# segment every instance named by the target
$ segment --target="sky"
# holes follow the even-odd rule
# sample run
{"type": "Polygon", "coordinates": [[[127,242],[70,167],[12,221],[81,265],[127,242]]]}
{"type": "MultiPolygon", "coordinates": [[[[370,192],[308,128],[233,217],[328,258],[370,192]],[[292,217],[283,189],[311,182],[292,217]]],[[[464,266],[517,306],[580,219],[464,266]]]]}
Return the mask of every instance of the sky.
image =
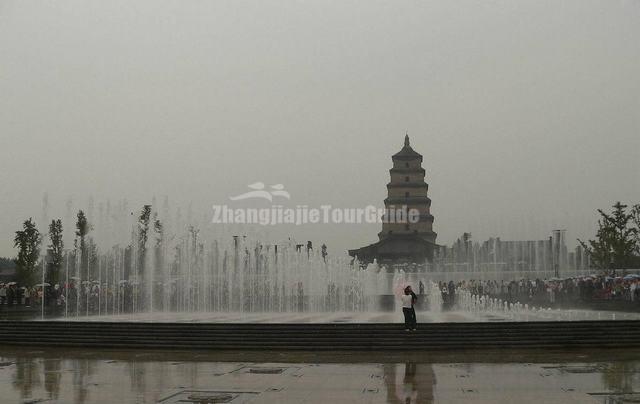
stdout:
{"type": "MultiPolygon", "coordinates": [[[[47,218],[64,217],[69,198],[74,209],[86,209],[90,202],[127,200],[131,209],[167,197],[171,211],[190,208],[206,217],[214,204],[230,204],[229,197],[245,192],[249,183],[284,184],[294,205],[349,207],[383,206],[392,155],[400,149],[407,131],[414,149],[423,155],[439,244],[449,244],[466,231],[478,242],[495,235],[505,239],[544,239],[555,229],[566,229],[570,249],[578,238],[594,237],[598,208],[608,209],[615,201],[640,202],[640,0],[369,1],[67,0],[50,1],[0,0],[0,256],[14,256],[12,238],[22,221],[31,216],[42,226],[44,194],[48,198],[47,218]]],[[[327,244],[331,252],[356,248],[377,240],[378,224],[329,224],[263,229],[276,235],[327,244]]]]}

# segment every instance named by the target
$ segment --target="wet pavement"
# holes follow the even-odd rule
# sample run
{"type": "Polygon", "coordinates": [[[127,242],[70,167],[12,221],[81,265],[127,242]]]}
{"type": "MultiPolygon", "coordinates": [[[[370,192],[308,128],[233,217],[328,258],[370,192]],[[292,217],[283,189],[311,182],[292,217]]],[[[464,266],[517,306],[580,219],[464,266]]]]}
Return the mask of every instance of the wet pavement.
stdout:
{"type": "Polygon", "coordinates": [[[338,354],[253,352],[207,352],[73,351],[0,348],[0,402],[5,403],[225,403],[322,403],[333,402],[400,403],[623,403],[640,402],[640,351],[617,351],[611,350],[581,352],[502,351],[475,353],[345,353],[338,354]]]}

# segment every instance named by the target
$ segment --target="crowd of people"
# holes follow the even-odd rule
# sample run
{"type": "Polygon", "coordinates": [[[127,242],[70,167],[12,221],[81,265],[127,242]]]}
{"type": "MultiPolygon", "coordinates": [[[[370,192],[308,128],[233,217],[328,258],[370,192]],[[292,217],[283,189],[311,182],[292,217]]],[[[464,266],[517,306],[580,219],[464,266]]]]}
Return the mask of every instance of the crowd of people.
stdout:
{"type": "Polygon", "coordinates": [[[458,287],[468,290],[477,295],[487,295],[509,301],[532,302],[549,304],[564,303],[579,303],[605,301],[622,301],[635,302],[640,299],[640,275],[635,274],[620,276],[613,274],[602,274],[561,279],[557,278],[545,279],[523,279],[508,281],[491,281],[471,280],[458,283],[458,287]]]}
{"type": "Polygon", "coordinates": [[[0,283],[0,304],[9,306],[18,305],[28,306],[41,304],[43,297],[50,297],[52,291],[48,290],[41,285],[31,286],[20,286],[15,282],[10,282],[8,283],[0,283]]]}
{"type": "Polygon", "coordinates": [[[452,307],[455,303],[456,289],[458,286],[452,281],[447,282],[438,282],[438,286],[442,296],[442,303],[444,309],[452,307]]]}
{"type": "MultiPolygon", "coordinates": [[[[31,286],[20,286],[16,282],[0,283],[0,307],[44,307],[49,311],[70,314],[86,315],[114,313],[127,313],[143,311],[152,304],[155,310],[178,311],[189,311],[204,307],[208,307],[206,301],[211,305],[214,291],[208,292],[195,284],[190,288],[184,288],[176,282],[168,282],[167,284],[155,283],[151,291],[143,282],[123,280],[115,284],[108,284],[95,281],[73,281],[52,285],[48,283],[31,286]],[[210,292],[208,300],[205,295],[210,292]]],[[[224,307],[242,307],[250,310],[250,300],[257,304],[265,306],[265,288],[254,287],[250,296],[238,289],[231,297],[228,290],[221,291],[216,297],[224,307]]],[[[291,295],[286,296],[286,309],[296,311],[304,311],[305,304],[303,284],[298,282],[290,289],[291,295]]],[[[340,299],[340,289],[330,285],[326,298],[328,303],[340,299]]],[[[355,290],[351,295],[345,297],[345,299],[357,299],[359,291],[355,290]]]]}
{"type": "MultiPolygon", "coordinates": [[[[627,275],[601,274],[580,277],[541,279],[521,279],[508,281],[482,280],[466,280],[456,283],[452,281],[438,283],[438,287],[441,292],[443,307],[451,307],[455,302],[456,291],[459,287],[477,295],[486,295],[508,301],[543,305],[566,304],[576,304],[593,302],[616,301],[633,303],[640,300],[640,275],[634,274],[627,275]]],[[[91,313],[99,312],[102,308],[126,312],[143,306],[144,294],[135,283],[122,281],[119,285],[101,285],[97,282],[79,282],[71,281],[60,285],[38,284],[31,286],[20,286],[16,282],[0,283],[0,306],[42,306],[64,308],[69,312],[76,310],[91,313]]],[[[168,292],[169,299],[164,309],[173,310],[179,308],[178,296],[175,289],[168,292]]],[[[418,286],[418,295],[425,295],[425,285],[421,281],[418,286]]],[[[154,290],[156,302],[162,302],[161,291],[154,290]]]]}
{"type": "Polygon", "coordinates": [[[94,313],[99,311],[99,306],[108,307],[113,307],[114,303],[124,310],[130,310],[135,303],[137,293],[134,285],[127,283],[123,283],[117,288],[104,286],[100,287],[100,283],[87,281],[80,283],[73,282],[51,285],[47,283],[30,286],[20,286],[16,282],[0,283],[0,306],[9,306],[36,307],[45,306],[49,308],[65,309],[69,312],[77,311],[94,313]]]}

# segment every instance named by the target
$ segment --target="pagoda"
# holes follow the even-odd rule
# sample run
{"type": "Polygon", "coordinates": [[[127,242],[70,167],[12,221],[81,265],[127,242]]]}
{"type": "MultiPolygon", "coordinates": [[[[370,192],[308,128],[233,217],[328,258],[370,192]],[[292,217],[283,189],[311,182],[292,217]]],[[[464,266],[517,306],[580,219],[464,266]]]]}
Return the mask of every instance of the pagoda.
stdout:
{"type": "Polygon", "coordinates": [[[390,181],[387,185],[388,196],[384,201],[386,213],[383,217],[382,231],[378,233],[379,242],[357,249],[349,250],[349,255],[357,258],[363,264],[369,263],[376,259],[380,264],[411,263],[422,264],[433,259],[433,253],[437,235],[433,230],[434,217],[430,212],[431,200],[428,196],[428,185],[425,181],[425,171],[422,167],[423,156],[415,151],[411,147],[408,135],[406,135],[403,148],[397,153],[392,156],[393,167],[389,170],[390,174],[390,181]],[[387,213],[402,210],[408,211],[412,209],[419,214],[412,220],[388,220],[387,213]]]}

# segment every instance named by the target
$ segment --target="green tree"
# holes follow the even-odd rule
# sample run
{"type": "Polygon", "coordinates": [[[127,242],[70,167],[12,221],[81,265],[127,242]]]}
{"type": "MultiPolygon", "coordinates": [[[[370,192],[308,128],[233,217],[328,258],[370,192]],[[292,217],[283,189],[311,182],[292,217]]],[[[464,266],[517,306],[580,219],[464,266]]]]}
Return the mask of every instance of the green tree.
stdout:
{"type": "Polygon", "coordinates": [[[51,262],[49,266],[49,274],[48,281],[52,284],[58,283],[60,271],[62,266],[63,258],[64,241],[63,240],[63,228],[61,220],[57,219],[58,220],[52,220],[49,226],[49,235],[50,243],[48,247],[51,253],[51,262]]]}
{"type": "MultiPolygon", "coordinates": [[[[155,236],[155,247],[154,245],[155,262],[154,263],[157,268],[164,268],[164,240],[165,234],[164,225],[158,217],[157,212],[153,215],[153,225],[155,236]]],[[[164,275],[164,270],[160,272],[164,275]]]]}
{"type": "Polygon", "coordinates": [[[638,264],[638,228],[634,222],[634,216],[633,211],[628,213],[626,209],[628,206],[617,201],[613,206],[613,210],[610,215],[599,209],[598,210],[601,217],[598,221],[598,229],[596,235],[596,239],[585,242],[578,240],[589,255],[593,266],[601,269],[630,268],[638,264]]]}
{"type": "Polygon", "coordinates": [[[37,262],[39,257],[40,251],[41,235],[31,217],[30,218],[23,223],[23,230],[16,231],[14,242],[14,247],[18,247],[18,255],[15,261],[16,265],[18,280],[22,285],[32,285],[36,279],[37,269],[37,262]]]}
{"type": "Polygon", "coordinates": [[[640,204],[635,204],[632,208],[631,210],[632,220],[635,227],[637,231],[636,232],[636,255],[640,256],[640,204]]]}
{"type": "Polygon", "coordinates": [[[76,230],[75,234],[76,236],[74,243],[76,250],[80,252],[80,263],[79,274],[83,270],[87,271],[89,261],[87,245],[87,235],[92,229],[85,214],[82,210],[79,210],[77,215],[76,230]]]}
{"type": "Polygon", "coordinates": [[[164,226],[161,221],[157,218],[157,214],[158,213],[154,214],[154,230],[156,234],[156,248],[158,248],[162,246],[164,239],[164,226]]]}
{"type": "Polygon", "coordinates": [[[149,227],[150,222],[151,218],[151,205],[143,205],[143,208],[138,219],[138,261],[139,265],[138,268],[138,272],[142,274],[144,271],[144,267],[145,263],[147,246],[149,227]]]}

